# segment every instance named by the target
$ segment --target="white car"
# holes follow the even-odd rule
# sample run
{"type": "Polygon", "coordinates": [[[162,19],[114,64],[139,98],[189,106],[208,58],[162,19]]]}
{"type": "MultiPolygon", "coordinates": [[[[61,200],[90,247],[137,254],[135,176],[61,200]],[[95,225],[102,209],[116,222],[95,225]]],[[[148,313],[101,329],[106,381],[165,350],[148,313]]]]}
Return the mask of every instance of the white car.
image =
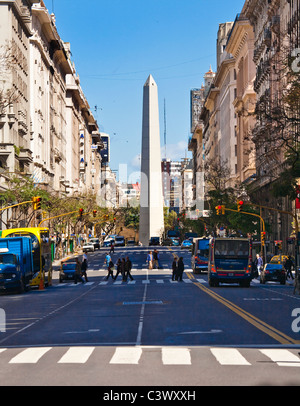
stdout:
{"type": "Polygon", "coordinates": [[[90,251],[94,252],[95,248],[93,243],[91,242],[86,242],[85,244],[84,242],[83,248],[82,246],[83,251],[90,251]]]}

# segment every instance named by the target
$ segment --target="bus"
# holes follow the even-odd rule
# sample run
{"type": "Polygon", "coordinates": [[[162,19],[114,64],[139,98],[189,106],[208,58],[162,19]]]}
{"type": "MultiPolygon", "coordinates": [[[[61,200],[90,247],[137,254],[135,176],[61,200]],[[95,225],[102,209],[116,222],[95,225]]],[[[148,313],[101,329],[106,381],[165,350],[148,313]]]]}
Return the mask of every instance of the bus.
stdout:
{"type": "Polygon", "coordinates": [[[252,241],[246,238],[211,238],[209,246],[208,277],[209,286],[214,287],[219,285],[219,283],[239,283],[240,286],[249,287],[252,277],[252,241]]]}
{"type": "Polygon", "coordinates": [[[194,273],[200,273],[203,271],[208,271],[209,246],[209,243],[210,239],[208,238],[203,237],[201,238],[193,238],[192,256],[191,260],[192,268],[194,273]]]}
{"type": "Polygon", "coordinates": [[[33,253],[33,277],[30,283],[31,287],[39,286],[41,281],[48,286],[52,284],[52,272],[51,249],[51,241],[49,233],[49,229],[45,227],[32,227],[30,228],[17,228],[2,230],[1,235],[2,238],[11,237],[25,236],[29,236],[32,241],[33,253]]]}

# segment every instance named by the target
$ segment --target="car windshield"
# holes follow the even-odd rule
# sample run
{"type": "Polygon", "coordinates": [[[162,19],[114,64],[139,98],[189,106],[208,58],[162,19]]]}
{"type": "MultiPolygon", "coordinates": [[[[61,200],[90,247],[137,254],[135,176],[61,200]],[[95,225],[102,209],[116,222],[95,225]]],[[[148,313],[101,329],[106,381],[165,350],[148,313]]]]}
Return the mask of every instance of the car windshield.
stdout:
{"type": "Polygon", "coordinates": [[[266,269],[271,269],[275,270],[278,269],[282,269],[282,266],[279,264],[267,264],[266,267],[266,269]]]}
{"type": "Polygon", "coordinates": [[[76,266],[76,263],[66,263],[64,264],[63,265],[63,269],[66,270],[75,270],[76,266]]]}
{"type": "Polygon", "coordinates": [[[15,258],[13,254],[8,254],[4,255],[0,255],[0,263],[3,264],[15,264],[16,262],[15,258]]]}

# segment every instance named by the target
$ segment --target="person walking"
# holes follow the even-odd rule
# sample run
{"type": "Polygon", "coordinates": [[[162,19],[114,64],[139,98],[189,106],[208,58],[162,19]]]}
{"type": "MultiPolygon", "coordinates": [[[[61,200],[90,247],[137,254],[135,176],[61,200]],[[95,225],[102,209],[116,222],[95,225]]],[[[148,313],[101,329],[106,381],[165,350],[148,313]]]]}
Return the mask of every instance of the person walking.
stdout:
{"type": "Polygon", "coordinates": [[[293,262],[290,255],[289,257],[288,255],[288,258],[285,263],[284,266],[287,272],[287,273],[286,277],[290,276],[293,280],[294,278],[292,274],[292,267],[294,266],[293,262]]]}
{"type": "Polygon", "coordinates": [[[108,275],[107,273],[106,280],[110,279],[109,278],[109,276],[111,276],[113,280],[114,278],[113,272],[114,266],[114,265],[111,259],[108,266],[108,275]]]}
{"type": "Polygon", "coordinates": [[[82,282],[83,284],[84,282],[84,281],[81,275],[81,264],[78,257],[76,257],[76,265],[74,279],[74,283],[77,284],[78,280],[82,282]]]}
{"type": "Polygon", "coordinates": [[[262,270],[263,265],[263,261],[260,255],[261,254],[258,254],[256,255],[257,259],[256,264],[257,268],[257,272],[258,276],[259,276],[262,270]]]}
{"type": "Polygon", "coordinates": [[[110,253],[114,253],[114,249],[115,245],[114,246],[114,242],[112,239],[110,247],[110,253]]]}
{"type": "Polygon", "coordinates": [[[154,249],[153,254],[153,269],[158,269],[158,253],[156,249],[154,249]]]}
{"type": "Polygon", "coordinates": [[[105,262],[104,263],[107,267],[108,269],[109,263],[111,261],[111,257],[107,251],[105,258],[105,262]]]}
{"type": "Polygon", "coordinates": [[[148,255],[147,256],[148,269],[152,269],[153,267],[153,258],[152,251],[149,251],[148,255]]]}
{"type": "Polygon", "coordinates": [[[122,267],[122,263],[121,258],[119,258],[116,265],[117,268],[115,269],[117,270],[116,274],[114,278],[114,280],[116,280],[118,275],[121,274],[122,276],[122,280],[123,278],[122,267]]]}
{"type": "Polygon", "coordinates": [[[121,268],[122,280],[125,282],[126,281],[125,276],[125,258],[123,257],[121,261],[121,268]]]}
{"type": "Polygon", "coordinates": [[[126,257],[125,268],[125,281],[127,281],[128,277],[132,280],[133,280],[133,278],[130,271],[131,271],[132,267],[132,263],[128,256],[126,257]]]}
{"type": "Polygon", "coordinates": [[[183,271],[184,273],[184,268],[183,257],[180,257],[178,261],[177,268],[178,280],[181,281],[182,281],[183,271]]]}
{"type": "Polygon", "coordinates": [[[172,281],[178,280],[177,279],[177,258],[175,255],[173,260],[172,267],[172,281]]]}
{"type": "Polygon", "coordinates": [[[82,263],[81,266],[81,275],[85,277],[85,281],[88,282],[87,271],[88,266],[87,259],[85,258],[82,263]]]}

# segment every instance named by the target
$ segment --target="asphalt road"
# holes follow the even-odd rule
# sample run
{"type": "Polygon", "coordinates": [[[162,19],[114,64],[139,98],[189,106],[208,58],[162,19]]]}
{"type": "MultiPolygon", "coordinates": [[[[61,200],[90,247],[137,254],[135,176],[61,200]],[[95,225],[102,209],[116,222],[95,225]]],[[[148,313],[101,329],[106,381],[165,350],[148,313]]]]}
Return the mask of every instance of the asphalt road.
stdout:
{"type": "Polygon", "coordinates": [[[120,257],[129,255],[133,264],[133,281],[122,282],[121,277],[116,281],[105,279],[107,272],[104,266],[105,248],[89,254],[88,283],[75,285],[72,281],[58,283],[58,271],[54,271],[53,286],[40,291],[33,290],[22,295],[8,294],[0,295],[0,307],[5,313],[5,331],[0,332],[0,385],[94,385],[105,386],[126,385],[135,386],[168,385],[172,386],[231,385],[300,385],[300,332],[300,295],[294,296],[291,283],[284,286],[274,283],[260,285],[256,279],[252,281],[249,289],[233,285],[222,285],[218,288],[209,288],[206,274],[196,275],[191,272],[189,251],[159,246],[161,269],[149,271],[146,266],[146,249],[138,247],[116,249],[113,257],[114,263],[120,257]],[[174,253],[183,256],[185,265],[183,282],[172,282],[171,277],[171,264],[174,253]]]}

